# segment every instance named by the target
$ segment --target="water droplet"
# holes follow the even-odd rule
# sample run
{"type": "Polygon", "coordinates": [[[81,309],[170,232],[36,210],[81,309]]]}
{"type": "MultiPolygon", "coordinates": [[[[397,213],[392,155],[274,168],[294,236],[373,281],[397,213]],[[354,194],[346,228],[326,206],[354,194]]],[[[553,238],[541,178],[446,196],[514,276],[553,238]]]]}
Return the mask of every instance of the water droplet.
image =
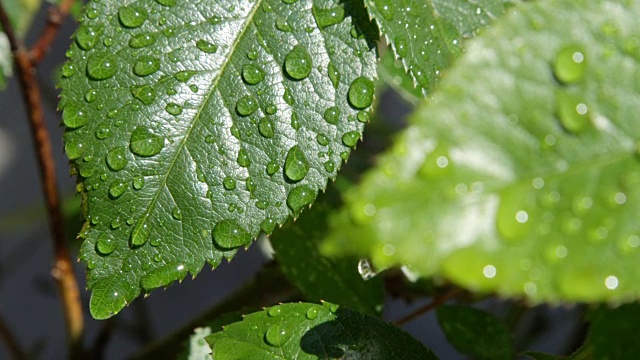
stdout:
{"type": "Polygon", "coordinates": [[[332,173],[335,171],[335,165],[333,161],[329,160],[324,163],[324,167],[327,172],[332,173]]]}
{"type": "Polygon", "coordinates": [[[273,104],[269,104],[265,109],[266,114],[271,115],[273,115],[277,113],[277,107],[273,104]]]}
{"type": "Polygon", "coordinates": [[[142,33],[131,37],[129,42],[129,46],[135,49],[146,47],[154,44],[157,39],[158,35],[157,33],[142,33]]]}
{"type": "Polygon", "coordinates": [[[86,102],[91,103],[93,103],[96,99],[97,101],[97,91],[95,90],[90,90],[86,92],[84,96],[86,102]]]}
{"type": "Polygon", "coordinates": [[[284,93],[283,98],[286,103],[291,106],[295,104],[295,99],[291,93],[291,92],[289,88],[286,88],[284,93]]]}
{"type": "Polygon", "coordinates": [[[358,109],[364,109],[370,106],[372,103],[374,95],[374,86],[373,82],[369,79],[364,77],[357,77],[351,84],[349,89],[348,96],[349,101],[352,106],[358,109]]]}
{"type": "Polygon", "coordinates": [[[133,246],[141,246],[145,244],[148,240],[150,235],[149,230],[147,225],[142,218],[136,225],[133,229],[131,233],[131,242],[133,246]]]}
{"type": "Polygon", "coordinates": [[[153,134],[147,127],[138,126],[132,133],[130,141],[130,148],[133,153],[139,156],[147,157],[156,155],[164,148],[164,138],[153,134]]]}
{"type": "Polygon", "coordinates": [[[301,45],[297,45],[286,55],[284,63],[284,67],[288,75],[292,78],[298,80],[304,79],[310,75],[313,66],[311,57],[307,50],[301,45]]]}
{"type": "Polygon", "coordinates": [[[265,77],[265,72],[260,68],[252,64],[245,64],[242,69],[242,77],[245,82],[250,85],[255,85],[263,81],[265,77]]]}
{"type": "Polygon", "coordinates": [[[254,113],[258,108],[258,104],[256,100],[252,97],[250,95],[246,95],[238,100],[236,106],[236,110],[238,114],[245,117],[250,115],[254,113]]]}
{"type": "Polygon", "coordinates": [[[225,189],[230,190],[232,190],[236,188],[236,180],[230,177],[225,177],[223,181],[223,185],[225,189]]]}
{"type": "Polygon", "coordinates": [[[247,151],[244,149],[240,149],[238,153],[237,160],[237,162],[240,166],[245,167],[249,167],[251,163],[251,161],[247,151]]]}
{"type": "Polygon", "coordinates": [[[291,116],[291,125],[294,130],[299,130],[301,126],[300,122],[299,122],[297,113],[295,112],[293,112],[291,116]]]}
{"type": "Polygon", "coordinates": [[[408,43],[406,37],[402,36],[397,36],[394,42],[394,43],[397,54],[399,57],[404,58],[407,56],[408,52],[408,43]]]}
{"type": "Polygon", "coordinates": [[[148,13],[144,9],[131,6],[124,6],[119,8],[118,13],[118,17],[122,25],[129,28],[136,28],[142,26],[148,17],[148,13]]]}
{"type": "Polygon", "coordinates": [[[98,27],[94,27],[85,25],[81,25],[78,29],[75,34],[75,39],[78,46],[84,50],[89,50],[95,47],[98,43],[100,39],[100,35],[102,34],[102,28],[98,27]]]}
{"type": "Polygon", "coordinates": [[[385,20],[389,21],[393,20],[395,13],[394,8],[395,10],[395,5],[389,0],[375,0],[375,4],[377,9],[385,20]]]}
{"type": "Polygon", "coordinates": [[[98,238],[96,242],[96,251],[102,255],[108,255],[114,252],[117,244],[113,238],[108,232],[103,232],[98,238]]]}
{"type": "Polygon", "coordinates": [[[266,170],[268,175],[271,176],[275,174],[279,169],[280,168],[277,162],[273,161],[270,161],[267,165],[266,170]]]}
{"type": "Polygon", "coordinates": [[[99,15],[99,11],[94,8],[88,8],[86,11],[86,15],[88,19],[94,19],[98,17],[99,15]]]}
{"type": "Polygon", "coordinates": [[[271,317],[276,317],[280,315],[282,311],[280,306],[277,305],[272,307],[267,311],[267,314],[271,317]]]}
{"type": "Polygon", "coordinates": [[[251,241],[251,235],[245,230],[232,220],[222,220],[216,224],[213,230],[213,237],[216,244],[222,248],[229,249],[240,247],[249,244],[251,241]]]}
{"type": "Polygon", "coordinates": [[[144,179],[145,178],[141,176],[137,176],[133,178],[132,185],[135,190],[139,190],[143,188],[145,183],[144,179]]]}
{"type": "Polygon", "coordinates": [[[340,73],[339,72],[331,61],[328,65],[328,75],[332,84],[334,88],[338,88],[341,77],[340,73]]]}
{"type": "Polygon", "coordinates": [[[166,111],[170,114],[174,116],[177,116],[183,113],[183,108],[181,105],[174,103],[168,103],[165,108],[166,111]]]}
{"type": "Polygon", "coordinates": [[[76,69],[75,66],[68,62],[64,64],[61,71],[64,78],[68,78],[72,76],[76,73],[76,69]]]}
{"type": "Polygon", "coordinates": [[[284,167],[286,176],[293,181],[299,181],[303,179],[307,174],[309,170],[309,163],[302,149],[297,145],[295,145],[289,149],[286,158],[284,167]]]}
{"type": "Polygon", "coordinates": [[[290,32],[293,30],[292,28],[284,17],[278,17],[276,20],[276,28],[281,31],[286,32],[290,32]]]}
{"type": "Polygon", "coordinates": [[[342,141],[345,146],[352,147],[352,148],[356,146],[358,141],[360,137],[360,135],[358,131],[351,131],[351,132],[344,133],[342,137],[342,141]]]}
{"type": "Polygon", "coordinates": [[[130,87],[130,91],[133,97],[141,101],[143,104],[148,105],[152,104],[156,97],[155,91],[151,85],[136,85],[130,87]]]}
{"type": "Polygon", "coordinates": [[[174,78],[179,81],[184,83],[190,80],[196,73],[195,71],[185,70],[181,71],[180,71],[175,74],[174,73],[174,78]]]}
{"type": "Polygon", "coordinates": [[[84,144],[73,141],[70,140],[65,143],[64,149],[65,147],[65,152],[70,160],[74,160],[79,158],[83,155],[84,149],[83,150],[83,145],[84,144]]]}
{"type": "Polygon", "coordinates": [[[271,325],[267,330],[265,334],[265,341],[270,345],[274,347],[280,347],[285,344],[289,337],[289,335],[285,329],[281,328],[279,324],[271,325]]]}
{"type": "Polygon", "coordinates": [[[334,106],[329,108],[325,110],[324,114],[324,118],[327,123],[335,125],[338,123],[340,115],[340,111],[338,107],[334,106]]]}
{"type": "Polygon", "coordinates": [[[319,144],[323,146],[327,146],[329,144],[329,140],[326,135],[321,134],[317,134],[316,139],[319,144]]]}
{"type": "Polygon", "coordinates": [[[79,128],[87,124],[89,120],[88,115],[86,110],[77,103],[73,102],[68,102],[65,106],[63,111],[62,120],[65,125],[66,126],[71,129],[79,128]]]}
{"type": "Polygon", "coordinates": [[[231,126],[230,131],[233,136],[237,139],[239,139],[241,138],[240,133],[240,131],[236,125],[235,124],[231,126]]]}
{"type": "Polygon", "coordinates": [[[112,183],[111,184],[109,188],[109,195],[112,199],[116,199],[123,195],[126,191],[128,188],[128,184],[123,181],[117,180],[112,183]]]}
{"type": "Polygon", "coordinates": [[[133,68],[133,72],[138,76],[142,77],[150,75],[154,73],[159,70],[160,66],[160,61],[158,58],[151,56],[140,56],[136,61],[133,68]]]}
{"type": "Polygon", "coordinates": [[[313,307],[312,307],[307,310],[305,317],[310,320],[314,320],[316,319],[318,315],[318,311],[317,308],[313,307]]]}
{"type": "Polygon", "coordinates": [[[182,215],[181,210],[177,207],[175,207],[172,211],[172,215],[174,219],[178,220],[182,220],[182,215]]]}
{"type": "Polygon", "coordinates": [[[313,6],[313,14],[317,24],[321,29],[337,24],[343,21],[345,17],[345,13],[344,9],[340,6],[324,9],[313,6]]]}
{"type": "Polygon", "coordinates": [[[177,4],[177,0],[155,0],[158,4],[169,7],[175,6],[177,4]]]}
{"type": "Polygon", "coordinates": [[[267,138],[272,138],[274,135],[275,127],[274,122],[267,118],[263,118],[259,121],[258,128],[261,135],[267,138]]]}
{"type": "Polygon", "coordinates": [[[122,224],[121,220],[118,218],[116,218],[112,220],[110,225],[112,229],[118,229],[122,224]]]}
{"type": "Polygon", "coordinates": [[[316,197],[316,193],[310,186],[306,185],[302,185],[294,188],[290,191],[287,197],[287,204],[294,214],[296,214],[305,206],[311,204],[316,197]]]}
{"type": "Polygon", "coordinates": [[[367,123],[369,120],[370,113],[367,111],[362,110],[358,112],[357,117],[358,121],[362,123],[367,123]]]}
{"type": "Polygon", "coordinates": [[[196,47],[200,50],[206,53],[216,53],[218,49],[218,45],[216,45],[212,43],[202,39],[201,39],[196,42],[196,47]]]}
{"type": "Polygon", "coordinates": [[[87,61],[86,69],[88,76],[95,80],[104,80],[108,79],[112,77],[116,74],[117,68],[117,59],[114,54],[110,53],[98,52],[91,55],[87,61]]]}
{"type": "Polygon", "coordinates": [[[578,133],[586,129],[590,122],[590,118],[587,106],[574,96],[564,91],[556,91],[556,107],[557,115],[562,125],[566,130],[574,133],[578,133]]]}
{"type": "Polygon", "coordinates": [[[297,2],[299,0],[284,0],[282,1],[286,4],[293,4],[297,2]]]}
{"type": "Polygon", "coordinates": [[[123,169],[127,165],[128,161],[126,157],[126,151],[125,147],[116,147],[108,152],[106,156],[106,162],[109,168],[114,171],[119,171],[123,169]]]}
{"type": "Polygon", "coordinates": [[[261,229],[264,233],[268,234],[272,233],[275,228],[276,224],[276,221],[273,219],[269,217],[267,217],[261,224],[261,229]]]}
{"type": "Polygon", "coordinates": [[[575,83],[583,79],[586,69],[586,63],[583,50],[577,45],[564,46],[557,54],[553,67],[554,74],[557,80],[565,84],[570,84],[575,83]]]}
{"type": "Polygon", "coordinates": [[[211,134],[207,135],[206,134],[205,141],[206,143],[211,144],[215,142],[215,136],[211,134]]]}

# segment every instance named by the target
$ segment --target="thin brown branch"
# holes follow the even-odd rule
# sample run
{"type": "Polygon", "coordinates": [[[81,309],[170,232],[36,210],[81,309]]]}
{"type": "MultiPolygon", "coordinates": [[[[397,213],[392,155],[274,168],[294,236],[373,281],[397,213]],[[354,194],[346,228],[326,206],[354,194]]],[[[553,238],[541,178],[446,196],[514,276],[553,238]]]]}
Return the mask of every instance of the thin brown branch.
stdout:
{"type": "Polygon", "coordinates": [[[0,338],[5,344],[12,359],[17,360],[27,360],[28,358],[27,354],[22,348],[19,343],[17,339],[13,334],[2,316],[0,314],[0,338]]]}
{"type": "Polygon", "coordinates": [[[460,295],[463,293],[463,290],[459,288],[453,288],[445,293],[434,296],[433,300],[429,303],[428,303],[402,318],[392,322],[395,326],[402,326],[409,322],[414,320],[422,315],[431,311],[447,301],[460,295]]]}
{"type": "Polygon", "coordinates": [[[52,270],[52,275],[56,281],[63,307],[70,354],[72,358],[80,356],[81,351],[84,320],[78,284],[75,276],[65,235],[64,226],[60,205],[55,167],[49,133],[45,123],[40,87],[35,75],[36,71],[27,51],[22,43],[16,36],[2,3],[0,3],[0,22],[10,42],[22,95],[25,103],[38,160],[42,187],[45,197],[54,251],[54,266],[52,270]]]}
{"type": "Polygon", "coordinates": [[[29,51],[29,58],[34,66],[40,63],[49,50],[52,43],[56,37],[63,22],[68,15],[74,3],[74,0],[61,0],[59,5],[50,7],[48,13],[45,27],[35,44],[31,48],[29,51]]]}

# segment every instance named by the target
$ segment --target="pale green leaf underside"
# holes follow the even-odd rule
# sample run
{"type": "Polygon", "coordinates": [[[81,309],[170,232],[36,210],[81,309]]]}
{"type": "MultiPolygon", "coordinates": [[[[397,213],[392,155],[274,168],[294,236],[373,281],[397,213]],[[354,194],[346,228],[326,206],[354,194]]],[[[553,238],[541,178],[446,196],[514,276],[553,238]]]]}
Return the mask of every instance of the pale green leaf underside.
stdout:
{"type": "Polygon", "coordinates": [[[238,359],[356,359],[396,359],[401,360],[418,359],[423,360],[436,359],[435,355],[416,340],[403,331],[379,319],[328,303],[321,305],[305,303],[283,304],[244,317],[243,321],[226,326],[224,330],[206,338],[213,349],[213,356],[215,360],[238,359]]]}
{"type": "Polygon", "coordinates": [[[272,0],[183,1],[167,0],[123,1],[104,0],[89,3],[68,54],[71,60],[62,68],[60,107],[64,110],[65,149],[80,177],[80,189],[85,195],[88,221],[81,235],[86,238],[80,256],[89,264],[88,285],[93,291],[90,310],[97,319],[111,316],[141,293],[198,273],[206,261],[215,267],[225,258],[230,259],[240,247],[246,247],[262,228],[266,233],[311,202],[337,170],[361,135],[373,94],[372,81],[375,76],[375,53],[371,33],[364,8],[353,1],[311,0],[288,1],[272,0]]]}
{"type": "Polygon", "coordinates": [[[638,263],[640,256],[640,222],[636,221],[640,206],[640,164],[637,153],[640,125],[637,119],[640,84],[637,71],[640,54],[638,43],[640,5],[632,1],[539,1],[523,4],[516,12],[495,24],[482,37],[470,42],[466,52],[439,87],[434,99],[420,107],[392,150],[380,159],[378,168],[367,175],[361,187],[349,197],[349,210],[333,219],[335,229],[325,249],[335,254],[354,253],[371,257],[380,268],[402,263],[424,276],[441,275],[471,289],[511,296],[525,296],[534,301],[589,301],[637,299],[640,294],[638,263]]]}
{"type": "Polygon", "coordinates": [[[514,0],[367,0],[366,5],[371,17],[375,19],[397,58],[401,59],[405,69],[413,79],[417,88],[426,94],[430,93],[444,69],[449,66],[462,50],[462,41],[475,35],[478,30],[487,25],[504,12],[506,7],[511,6],[514,0]]]}

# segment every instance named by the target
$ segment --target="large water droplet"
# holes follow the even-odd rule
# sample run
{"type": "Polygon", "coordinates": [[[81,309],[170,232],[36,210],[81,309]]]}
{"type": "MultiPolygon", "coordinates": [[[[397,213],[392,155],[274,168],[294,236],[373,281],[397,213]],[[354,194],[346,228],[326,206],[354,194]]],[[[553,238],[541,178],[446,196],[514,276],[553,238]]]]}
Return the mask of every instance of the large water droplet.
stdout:
{"type": "Polygon", "coordinates": [[[118,17],[122,25],[126,27],[132,28],[136,28],[142,26],[148,17],[148,13],[144,9],[131,6],[124,6],[119,8],[118,13],[118,17]]]}
{"type": "Polygon", "coordinates": [[[200,50],[206,53],[216,53],[218,49],[218,45],[216,45],[208,41],[201,39],[196,42],[196,47],[200,50]]]}
{"type": "Polygon", "coordinates": [[[98,43],[102,32],[102,28],[98,27],[94,27],[85,25],[81,25],[78,29],[75,34],[76,44],[77,42],[78,46],[84,50],[89,50],[95,47],[98,43]]]}
{"type": "Polygon", "coordinates": [[[236,106],[236,110],[238,114],[245,117],[250,115],[254,113],[258,108],[258,104],[256,100],[252,97],[247,95],[238,100],[236,106]]]}
{"type": "Polygon", "coordinates": [[[112,77],[116,74],[117,68],[117,59],[114,54],[110,53],[100,52],[92,54],[87,61],[86,69],[89,77],[95,80],[103,80],[108,79],[112,77]]]}
{"type": "Polygon", "coordinates": [[[222,220],[216,224],[213,230],[213,237],[216,244],[222,248],[231,249],[243,246],[249,244],[251,241],[251,235],[234,221],[230,220],[222,220]]]}
{"type": "Polygon", "coordinates": [[[65,148],[65,152],[70,160],[74,160],[79,158],[83,155],[84,151],[84,148],[83,144],[75,141],[69,140],[66,141],[64,148],[65,148]]]}
{"type": "Polygon", "coordinates": [[[139,156],[147,157],[156,155],[164,148],[164,138],[153,134],[147,127],[138,126],[132,133],[130,141],[130,148],[133,153],[139,156]]]}
{"type": "Polygon", "coordinates": [[[299,181],[303,179],[307,174],[309,170],[309,162],[301,148],[297,145],[290,148],[287,154],[284,167],[286,176],[293,181],[299,181]]]}
{"type": "Polygon", "coordinates": [[[356,146],[358,141],[360,137],[360,135],[358,131],[351,131],[351,132],[344,133],[342,137],[342,141],[345,146],[352,147],[352,148],[356,146]]]}
{"type": "Polygon", "coordinates": [[[87,124],[89,119],[86,109],[79,105],[78,103],[69,101],[65,106],[63,111],[62,120],[65,125],[66,126],[71,129],[75,129],[83,126],[87,124]]]}
{"type": "Polygon", "coordinates": [[[112,236],[107,232],[103,232],[98,238],[96,242],[96,251],[102,255],[108,255],[114,252],[116,248],[116,243],[112,236]]]}
{"type": "Polygon", "coordinates": [[[123,195],[126,191],[128,188],[128,183],[123,181],[117,180],[112,183],[111,184],[109,188],[109,195],[112,199],[116,199],[123,195]]]}
{"type": "Polygon", "coordinates": [[[313,6],[313,14],[317,24],[321,29],[337,24],[343,21],[345,17],[345,11],[341,6],[337,6],[332,8],[326,8],[326,9],[313,6]]]}
{"type": "Polygon", "coordinates": [[[276,347],[281,347],[289,339],[289,335],[286,329],[280,327],[280,324],[275,324],[270,326],[267,330],[265,334],[265,341],[270,345],[276,347]]]}
{"type": "Polygon", "coordinates": [[[127,165],[128,161],[126,157],[126,147],[116,147],[108,152],[106,156],[106,162],[109,168],[114,171],[119,171],[123,169],[127,165]]]}
{"type": "Polygon", "coordinates": [[[245,64],[242,69],[242,77],[245,82],[250,85],[254,85],[259,83],[263,81],[265,77],[265,72],[260,68],[252,64],[245,64]]]}
{"type": "Polygon", "coordinates": [[[296,214],[305,206],[311,204],[316,197],[316,193],[310,186],[306,185],[302,185],[294,188],[290,191],[287,197],[287,204],[290,209],[296,214]]]}
{"type": "Polygon", "coordinates": [[[323,116],[326,122],[330,124],[336,125],[338,123],[340,115],[340,111],[338,107],[334,106],[326,109],[323,116]]]}
{"type": "Polygon", "coordinates": [[[306,48],[301,45],[296,45],[287,55],[285,58],[284,65],[286,71],[289,76],[294,79],[299,80],[305,79],[311,72],[313,66],[311,57],[306,48]]]}
{"type": "Polygon", "coordinates": [[[245,167],[249,167],[251,163],[251,161],[247,151],[244,149],[240,149],[238,153],[237,160],[237,162],[240,166],[245,167]]]}
{"type": "Polygon", "coordinates": [[[357,77],[351,84],[349,89],[348,96],[349,101],[352,106],[358,109],[364,109],[370,106],[372,103],[374,95],[374,86],[373,82],[369,79],[364,77],[357,77]]]}
{"type": "Polygon", "coordinates": [[[158,35],[157,33],[142,33],[131,37],[131,38],[129,42],[129,46],[135,49],[146,47],[151,45],[154,44],[157,39],[158,35]]]}
{"type": "Polygon", "coordinates": [[[274,122],[267,118],[262,118],[259,123],[258,126],[259,131],[261,135],[267,138],[272,138],[274,135],[275,127],[274,122]]]}
{"type": "Polygon", "coordinates": [[[155,101],[156,95],[155,91],[152,85],[134,85],[130,87],[130,91],[133,97],[141,101],[143,104],[148,105],[152,104],[155,101]]]}
{"type": "Polygon", "coordinates": [[[553,66],[554,76],[561,82],[567,84],[575,83],[581,80],[584,76],[586,69],[586,61],[583,50],[578,45],[570,45],[561,49],[556,56],[553,66]]]}
{"type": "Polygon", "coordinates": [[[140,56],[136,61],[133,68],[133,72],[138,76],[142,77],[150,75],[154,73],[159,70],[160,66],[160,61],[158,58],[151,56],[140,56]]]}
{"type": "Polygon", "coordinates": [[[131,242],[133,246],[141,246],[145,244],[148,240],[150,235],[150,231],[147,225],[144,220],[140,220],[133,229],[131,233],[131,242]]]}

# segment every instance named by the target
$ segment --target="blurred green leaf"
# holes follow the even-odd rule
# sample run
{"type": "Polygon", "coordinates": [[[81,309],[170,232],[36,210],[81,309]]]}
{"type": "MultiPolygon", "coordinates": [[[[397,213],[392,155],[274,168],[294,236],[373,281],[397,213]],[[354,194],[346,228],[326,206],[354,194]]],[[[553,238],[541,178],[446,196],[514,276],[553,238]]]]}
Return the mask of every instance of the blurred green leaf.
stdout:
{"type": "Polygon", "coordinates": [[[492,25],[482,36],[469,42],[466,53],[459,59],[430,101],[423,104],[413,116],[409,128],[399,137],[393,149],[380,158],[377,169],[366,174],[361,185],[347,196],[347,210],[335,215],[331,222],[333,230],[323,249],[334,255],[354,254],[371,258],[378,269],[401,264],[424,276],[443,276],[474,291],[529,297],[533,302],[566,300],[573,301],[632,300],[640,295],[637,265],[640,254],[640,223],[636,220],[640,207],[640,162],[637,157],[640,128],[635,109],[640,101],[637,35],[640,31],[640,4],[617,1],[538,1],[522,3],[514,12],[492,25]]]}

